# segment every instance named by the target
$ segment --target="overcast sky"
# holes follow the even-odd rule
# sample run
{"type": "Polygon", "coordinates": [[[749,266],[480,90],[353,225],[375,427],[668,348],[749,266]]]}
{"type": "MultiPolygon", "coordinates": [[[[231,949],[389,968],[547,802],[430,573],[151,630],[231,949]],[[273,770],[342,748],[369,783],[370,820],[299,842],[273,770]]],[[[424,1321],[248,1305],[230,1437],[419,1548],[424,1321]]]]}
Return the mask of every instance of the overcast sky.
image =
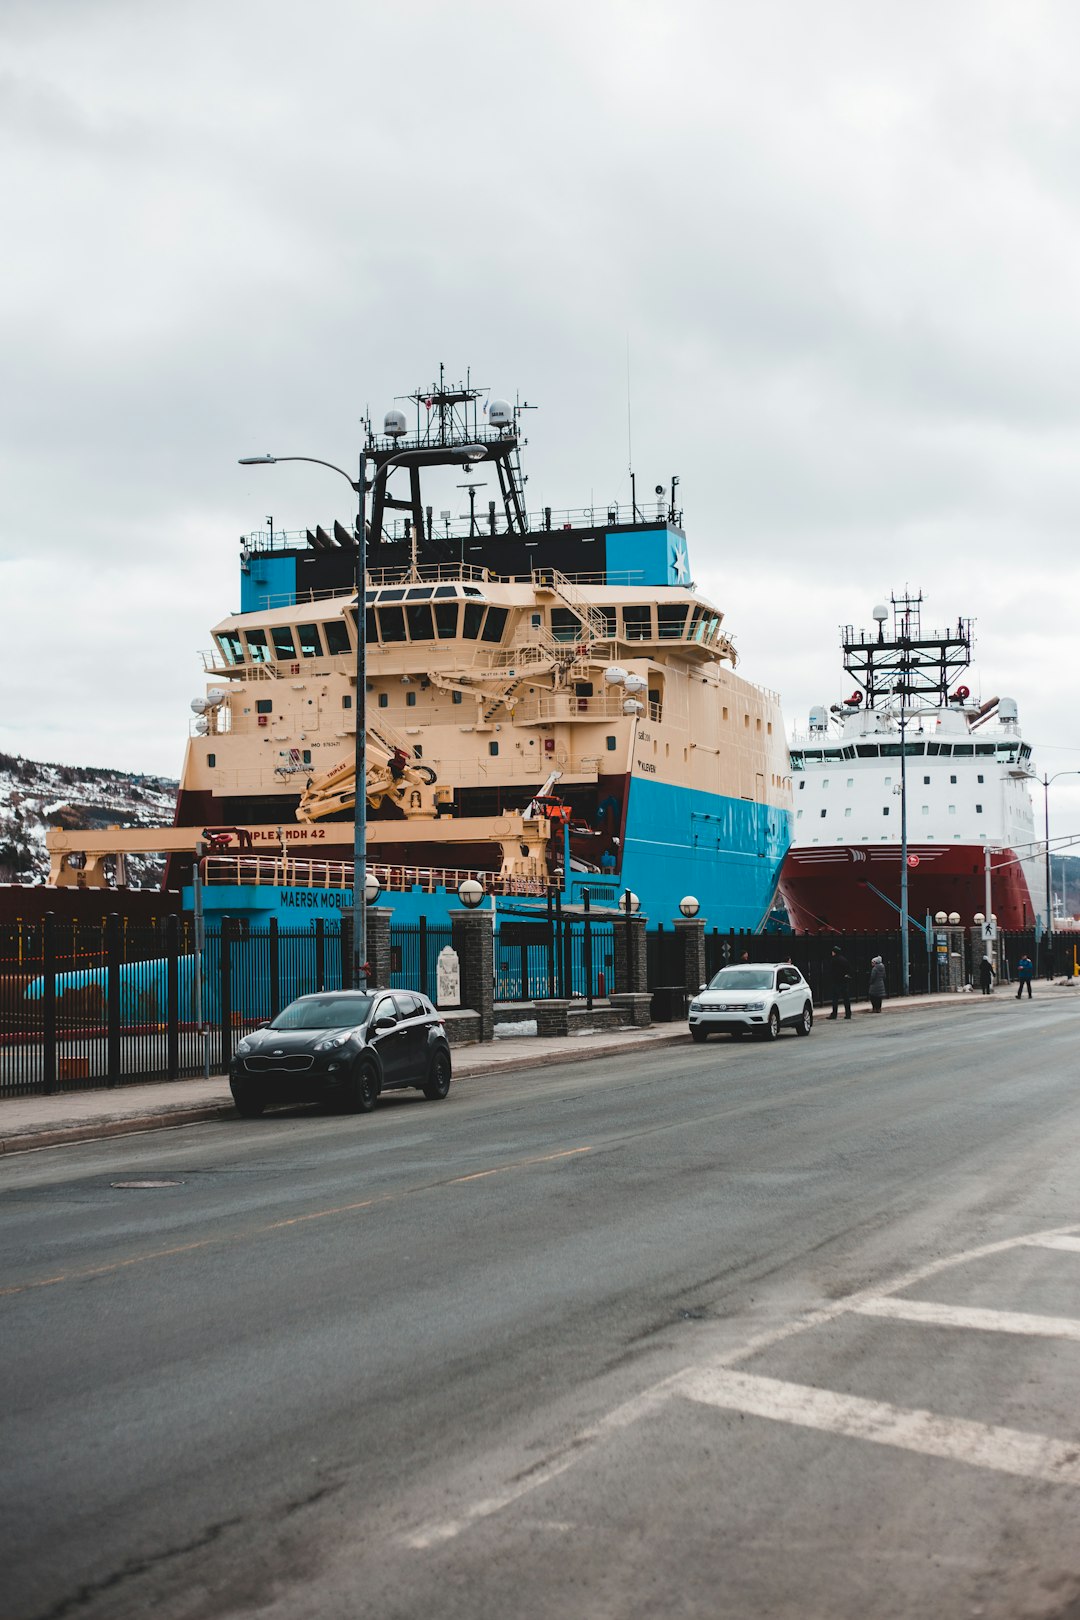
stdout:
{"type": "MultiPolygon", "coordinates": [[[[694,576],[724,611],[748,677],[781,691],[790,729],[804,726],[808,705],[842,695],[837,626],[870,624],[872,604],[909,584],[927,596],[924,624],[976,618],[975,691],[1015,696],[1041,772],[1080,768],[1080,457],[1080,12],[1074,3],[826,0],[415,1],[401,8],[348,0],[5,0],[0,9],[3,239],[0,560],[8,659],[0,747],[38,758],[177,774],[210,625],[238,603],[238,536],[266,522],[293,529],[350,515],[348,490],[318,468],[238,468],[238,455],[269,450],[354,464],[361,416],[447,370],[536,402],[525,459],[531,508],[628,499],[627,349],[638,491],[679,473],[694,576]]],[[[1080,776],[1051,788],[1054,831],[1080,830],[1080,776]]]]}

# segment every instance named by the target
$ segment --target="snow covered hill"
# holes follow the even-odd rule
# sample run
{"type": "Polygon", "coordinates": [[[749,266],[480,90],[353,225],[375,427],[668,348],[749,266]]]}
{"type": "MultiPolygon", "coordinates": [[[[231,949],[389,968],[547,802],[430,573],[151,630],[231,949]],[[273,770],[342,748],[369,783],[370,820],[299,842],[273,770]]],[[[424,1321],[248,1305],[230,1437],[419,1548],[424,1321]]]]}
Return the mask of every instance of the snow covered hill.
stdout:
{"type": "MultiPolygon", "coordinates": [[[[79,767],[43,763],[0,753],[0,883],[43,883],[50,867],[44,839],[49,826],[62,826],[71,829],[172,824],[178,783],[167,779],[93,767],[79,767]]],[[[133,887],[155,887],[160,883],[164,862],[160,857],[148,855],[128,858],[128,883],[133,887]]]]}

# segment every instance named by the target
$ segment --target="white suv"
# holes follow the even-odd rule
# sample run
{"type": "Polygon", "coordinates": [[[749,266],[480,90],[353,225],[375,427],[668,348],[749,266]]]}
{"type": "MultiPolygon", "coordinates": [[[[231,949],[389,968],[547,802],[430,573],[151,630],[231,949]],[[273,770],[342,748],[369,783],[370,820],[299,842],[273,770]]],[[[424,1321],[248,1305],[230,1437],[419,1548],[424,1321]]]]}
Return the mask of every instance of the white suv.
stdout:
{"type": "Polygon", "coordinates": [[[736,1039],[749,1030],[759,1037],[776,1040],[783,1025],[793,1026],[799,1036],[809,1035],[813,1025],[813,1008],[810,988],[798,969],[788,963],[746,963],[724,967],[692,1000],[689,1010],[690,1033],[696,1043],[704,1042],[712,1031],[727,1031],[736,1039]]]}

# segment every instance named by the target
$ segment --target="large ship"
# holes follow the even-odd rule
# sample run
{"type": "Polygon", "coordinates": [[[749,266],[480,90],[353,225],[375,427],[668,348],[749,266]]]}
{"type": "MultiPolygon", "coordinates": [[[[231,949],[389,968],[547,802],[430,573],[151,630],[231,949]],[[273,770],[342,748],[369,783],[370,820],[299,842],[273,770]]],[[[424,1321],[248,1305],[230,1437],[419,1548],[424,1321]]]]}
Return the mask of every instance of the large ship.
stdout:
{"type": "MultiPolygon", "coordinates": [[[[432,895],[477,874],[490,892],[542,898],[555,891],[573,905],[587,886],[593,907],[615,906],[628,888],[648,915],[665,921],[691,893],[712,926],[760,928],[773,902],[792,823],[788,754],[778,696],[741,676],[723,614],[693,587],[675,478],[646,504],[528,514],[520,459],[522,409],[441,377],[437,386],[406,396],[412,412],[392,408],[378,433],[367,423],[366,692],[357,697],[356,529],[340,522],[299,533],[252,532],[242,539],[240,608],[215,624],[182,772],[169,885],[187,884],[193,863],[182,830],[208,830],[213,857],[205,871],[223,909],[281,912],[351,888],[356,714],[365,716],[368,860],[399,915],[432,910],[432,895]],[[428,503],[423,481],[442,472],[467,491],[468,513],[461,519],[428,503]],[[497,498],[477,501],[487,479],[497,498]]],[[[79,840],[53,850],[53,882],[88,882],[87,854],[78,872],[68,869],[79,840]]]]}
{"type": "Polygon", "coordinates": [[[1016,700],[1005,697],[976,698],[961,679],[971,660],[972,622],[966,618],[943,630],[922,631],[922,593],[897,597],[874,610],[875,631],[842,630],[844,668],[856,689],[839,703],[810,710],[808,734],[793,737],[791,752],[796,830],[781,875],[781,895],[795,930],[811,932],[898,928],[902,857],[906,846],[909,917],[921,923],[927,913],[957,912],[966,925],[985,909],[988,867],[992,912],[1003,929],[1029,928],[1046,912],[1043,846],[1036,844],[1029,783],[1033,775],[1030,746],[1021,735],[1016,700]]]}

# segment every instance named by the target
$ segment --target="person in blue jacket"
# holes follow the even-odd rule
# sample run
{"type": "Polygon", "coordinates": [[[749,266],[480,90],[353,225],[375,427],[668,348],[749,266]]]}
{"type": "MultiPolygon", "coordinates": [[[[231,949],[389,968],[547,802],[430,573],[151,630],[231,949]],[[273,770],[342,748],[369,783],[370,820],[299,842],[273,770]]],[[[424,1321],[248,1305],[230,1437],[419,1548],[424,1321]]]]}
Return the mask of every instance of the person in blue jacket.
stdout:
{"type": "Polygon", "coordinates": [[[1032,998],[1032,991],[1033,965],[1029,957],[1025,954],[1019,961],[1017,967],[1017,978],[1018,982],[1017,999],[1021,999],[1026,984],[1028,999],[1032,998]]]}

